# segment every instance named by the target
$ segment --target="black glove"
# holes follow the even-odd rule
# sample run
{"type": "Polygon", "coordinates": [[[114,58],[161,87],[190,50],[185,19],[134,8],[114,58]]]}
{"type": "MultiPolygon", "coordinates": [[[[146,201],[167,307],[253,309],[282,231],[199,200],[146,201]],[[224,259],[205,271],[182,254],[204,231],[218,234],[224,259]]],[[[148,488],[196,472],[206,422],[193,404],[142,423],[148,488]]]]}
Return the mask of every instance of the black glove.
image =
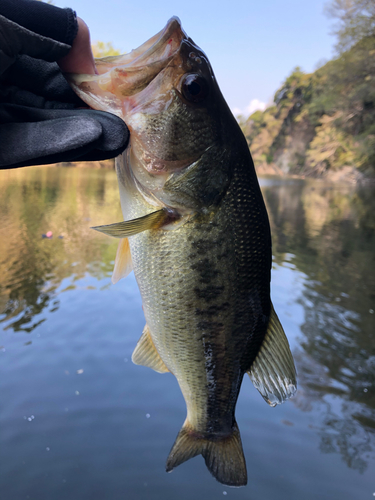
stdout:
{"type": "Polygon", "coordinates": [[[33,32],[0,15],[0,169],[65,161],[94,161],[115,157],[124,150],[128,142],[129,134],[126,126],[120,118],[109,113],[87,109],[77,109],[86,106],[75,94],[68,85],[56,63],[46,61],[55,61],[66,55],[71,46],[33,32]]]}

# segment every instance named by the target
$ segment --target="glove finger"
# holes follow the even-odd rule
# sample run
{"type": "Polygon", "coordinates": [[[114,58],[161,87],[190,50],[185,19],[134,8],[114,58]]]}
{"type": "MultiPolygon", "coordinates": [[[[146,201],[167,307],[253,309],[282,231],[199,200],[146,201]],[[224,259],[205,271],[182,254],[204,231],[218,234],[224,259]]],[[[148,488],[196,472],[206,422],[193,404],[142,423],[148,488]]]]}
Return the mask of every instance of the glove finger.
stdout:
{"type": "Polygon", "coordinates": [[[71,46],[33,32],[6,18],[0,14],[0,40],[1,52],[3,56],[2,61],[2,65],[0,69],[0,73],[10,66],[15,59],[20,54],[27,54],[35,58],[41,58],[47,61],[55,61],[65,56],[69,51],[71,46]]]}
{"type": "Polygon", "coordinates": [[[10,123],[0,125],[0,133],[2,145],[0,153],[0,167],[14,166],[26,163],[31,164],[38,159],[42,160],[49,156],[58,154],[62,155],[67,152],[72,152],[73,155],[80,156],[95,147],[97,142],[99,142],[102,134],[101,123],[91,118],[72,116],[74,117],[59,118],[48,120],[42,122],[24,123],[10,123]]]}
{"type": "MultiPolygon", "coordinates": [[[[33,127],[36,122],[50,121],[52,125],[52,121],[58,119],[75,118],[79,120],[84,118],[98,122],[102,131],[100,139],[96,144],[97,148],[104,151],[108,151],[120,149],[124,150],[127,145],[129,138],[129,132],[126,125],[122,119],[110,113],[88,109],[71,110],[59,109],[41,109],[24,106],[8,104],[2,104],[0,107],[0,123],[22,123],[33,122],[33,127]]],[[[72,121],[72,129],[82,127],[79,121],[76,122],[72,121]]],[[[56,130],[51,130],[53,135],[56,130]]]]}
{"type": "MultiPolygon", "coordinates": [[[[78,107],[72,103],[67,103],[59,101],[52,101],[28,91],[19,88],[15,86],[10,86],[2,87],[0,84],[0,103],[6,103],[10,104],[42,109],[74,109],[78,107]]],[[[85,107],[83,101],[81,106],[85,107]]]]}
{"type": "MultiPolygon", "coordinates": [[[[113,151],[121,149],[120,153],[124,150],[128,143],[130,134],[125,122],[120,118],[110,113],[101,111],[91,110],[77,110],[74,112],[85,117],[94,119],[100,123],[102,128],[102,134],[96,148],[104,152],[109,151],[113,151]]],[[[72,113],[72,110],[67,112],[72,113]]]]}
{"type": "Polygon", "coordinates": [[[96,161],[115,157],[123,152],[129,142],[129,132],[124,122],[116,116],[106,112],[90,110],[74,110],[40,109],[3,103],[0,107],[0,134],[2,146],[0,153],[0,168],[73,161],[96,161]]]}
{"type": "Polygon", "coordinates": [[[16,103],[17,100],[9,101],[6,95],[11,87],[15,87],[23,91],[31,92],[31,99],[34,94],[35,103],[31,100],[30,105],[34,107],[59,107],[57,102],[41,106],[39,102],[41,97],[48,101],[56,101],[64,103],[61,107],[67,107],[66,103],[73,107],[87,106],[73,91],[61,72],[59,66],[55,63],[51,63],[23,55],[25,56],[19,56],[15,62],[3,75],[0,89],[0,99],[4,101],[16,103]],[[1,94],[5,94],[2,99],[1,94]]]}

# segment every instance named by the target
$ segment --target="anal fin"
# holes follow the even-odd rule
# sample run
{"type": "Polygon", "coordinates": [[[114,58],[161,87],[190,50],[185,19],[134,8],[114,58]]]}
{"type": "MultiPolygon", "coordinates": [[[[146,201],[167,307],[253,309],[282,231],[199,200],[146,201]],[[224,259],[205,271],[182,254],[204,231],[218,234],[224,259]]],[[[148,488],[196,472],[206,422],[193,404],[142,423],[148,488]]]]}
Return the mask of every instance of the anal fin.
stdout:
{"type": "Polygon", "coordinates": [[[112,282],[113,284],[117,283],[120,279],[124,278],[131,272],[133,268],[128,238],[120,239],[116,255],[114,268],[112,276],[112,282]]]}
{"type": "Polygon", "coordinates": [[[165,365],[156,349],[151,337],[148,326],[146,323],[142,335],[139,340],[132,355],[132,360],[134,364],[145,366],[151,368],[157,372],[162,373],[170,372],[165,365]]]}
{"type": "Polygon", "coordinates": [[[290,397],[293,396],[297,389],[296,372],[293,359],[287,338],[271,302],[271,312],[267,331],[263,342],[259,352],[249,371],[247,372],[255,387],[270,406],[275,406],[282,403],[290,397]]]}

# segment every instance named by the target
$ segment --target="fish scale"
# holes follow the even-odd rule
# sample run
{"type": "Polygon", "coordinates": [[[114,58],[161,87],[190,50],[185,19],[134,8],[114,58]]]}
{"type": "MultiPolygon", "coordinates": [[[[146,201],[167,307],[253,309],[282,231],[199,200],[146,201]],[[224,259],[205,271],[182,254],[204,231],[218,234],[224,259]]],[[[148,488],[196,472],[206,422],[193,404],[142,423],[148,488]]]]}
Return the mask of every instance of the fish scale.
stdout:
{"type": "MultiPolygon", "coordinates": [[[[259,203],[253,190],[242,186],[251,186],[249,166],[241,166],[235,170],[232,184],[215,215],[190,221],[175,231],[149,231],[130,237],[130,244],[134,270],[141,292],[146,320],[154,343],[159,354],[168,368],[177,378],[187,403],[189,420],[195,430],[203,434],[213,427],[223,429],[233,427],[234,411],[243,375],[260,347],[254,345],[253,331],[257,332],[257,343],[261,343],[266,332],[269,309],[269,280],[264,280],[263,268],[269,276],[269,230],[267,219],[246,231],[242,230],[241,219],[236,212],[246,214],[252,207],[248,200],[259,203]],[[251,295],[256,295],[258,315],[251,313],[248,302],[251,295]],[[249,266],[254,252],[264,256],[264,264],[259,259],[256,266],[249,266]],[[200,369],[191,370],[191,357],[200,361],[200,369]],[[199,415],[189,409],[192,393],[194,397],[193,408],[200,408],[199,415]],[[237,174],[241,167],[249,171],[237,174]],[[214,385],[210,384],[210,376],[216,380],[214,385]],[[208,362],[207,351],[213,352],[208,362]],[[228,238],[228,231],[232,232],[232,237],[228,238]],[[263,322],[262,329],[256,326],[263,322]],[[160,267],[160,256],[164,266],[160,267]],[[220,372],[226,373],[223,379],[220,372]]],[[[151,209],[145,205],[143,212],[151,209]]]]}
{"type": "Polygon", "coordinates": [[[207,143],[213,140],[216,134],[215,128],[207,122],[207,111],[204,109],[199,110],[199,113],[192,113],[192,110],[186,105],[179,107],[177,103],[178,108],[178,112],[174,112],[172,105],[168,113],[161,113],[157,116],[153,116],[147,125],[148,139],[152,145],[155,156],[159,156],[163,154],[165,160],[175,160],[180,158],[184,154],[191,156],[201,153],[206,147],[207,143]],[[167,155],[165,143],[168,142],[167,155]],[[185,137],[189,137],[188,142],[185,137]],[[172,117],[174,113],[175,117],[172,117]]]}
{"type": "Polygon", "coordinates": [[[112,281],[116,282],[127,275],[133,267],[142,298],[146,325],[131,358],[134,363],[150,367],[160,373],[170,372],[176,377],[186,403],[187,416],[167,459],[166,470],[170,470],[201,453],[209,470],[219,482],[232,486],[244,486],[248,479],[239,430],[235,418],[235,408],[244,374],[248,375],[264,399],[272,406],[281,403],[294,394],[296,387],[296,372],[287,339],[270,300],[271,240],[267,214],[246,140],[223,98],[207,57],[184,32],[177,18],[172,18],[162,31],[133,53],[99,63],[97,76],[72,75],[72,84],[79,96],[92,107],[113,112],[122,117],[130,129],[130,146],[115,162],[124,221],[95,229],[120,239],[112,281]]]}

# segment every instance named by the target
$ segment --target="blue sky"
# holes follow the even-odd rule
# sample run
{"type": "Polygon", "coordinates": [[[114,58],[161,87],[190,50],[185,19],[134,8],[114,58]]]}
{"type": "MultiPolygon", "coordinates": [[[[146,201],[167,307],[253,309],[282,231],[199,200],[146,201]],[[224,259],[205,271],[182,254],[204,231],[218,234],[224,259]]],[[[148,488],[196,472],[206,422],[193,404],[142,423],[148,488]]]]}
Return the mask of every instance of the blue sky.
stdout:
{"type": "Polygon", "coordinates": [[[249,110],[249,104],[266,103],[271,101],[276,90],[295,66],[300,65],[305,72],[313,71],[319,62],[332,57],[335,39],[330,35],[332,20],[327,18],[323,11],[326,0],[184,0],[178,2],[169,0],[152,1],[148,0],[126,2],[122,0],[54,0],[54,4],[61,7],[72,7],[89,26],[93,40],[111,41],[117,49],[127,52],[138,46],[164,27],[169,18],[176,14],[181,20],[183,27],[190,37],[206,52],[213,68],[222,91],[230,107],[238,112],[249,110]]]}

